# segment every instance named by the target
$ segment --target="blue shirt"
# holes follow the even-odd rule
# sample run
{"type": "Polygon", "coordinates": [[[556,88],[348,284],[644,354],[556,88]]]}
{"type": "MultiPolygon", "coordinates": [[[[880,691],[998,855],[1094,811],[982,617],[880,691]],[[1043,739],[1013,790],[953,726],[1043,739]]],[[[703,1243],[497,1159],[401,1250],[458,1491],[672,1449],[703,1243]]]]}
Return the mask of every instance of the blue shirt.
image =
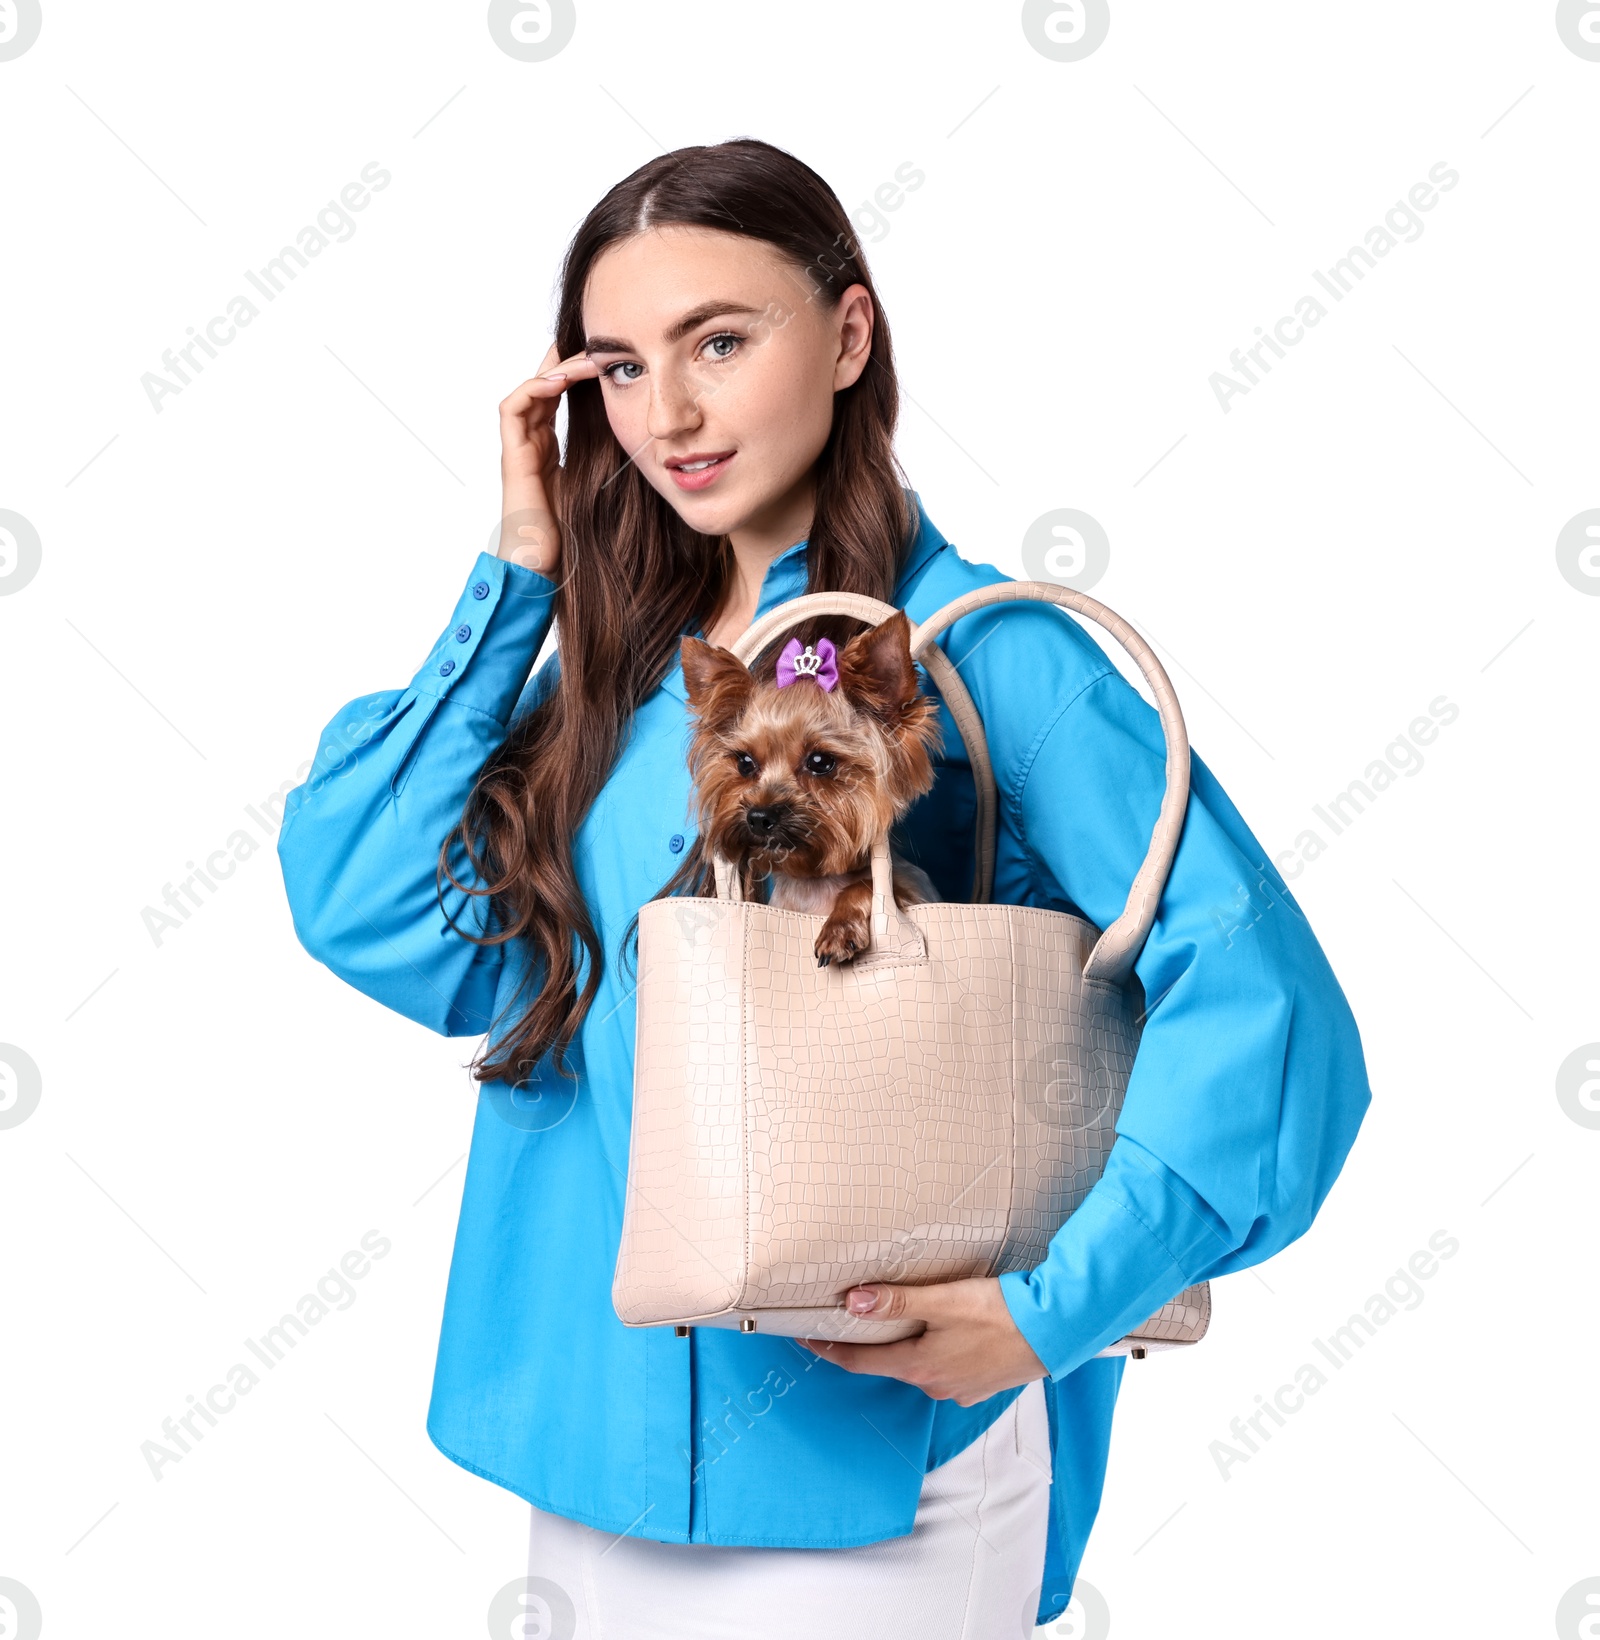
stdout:
{"type": "MultiPolygon", "coordinates": [[[[819,1547],[855,1545],[910,1532],[925,1471],[959,1453],[1021,1393],[1012,1388],[966,1409],[890,1377],[848,1373],[785,1338],[722,1329],[624,1328],[610,1304],[629,1149],[635,1015],[630,977],[615,958],[626,923],[671,875],[694,836],[685,753],[691,719],[677,660],[637,713],[612,773],[575,836],[575,870],[607,955],[598,993],[573,1048],[577,1086],[550,1074],[514,1094],[498,1083],[480,1089],[441,1329],[427,1433],[447,1457],[541,1507],[605,1530],[676,1542],[819,1547]]],[[[1055,1470],[1039,1622],[1063,1611],[1099,1502],[1123,1361],[1094,1356],[1186,1286],[1261,1262],[1307,1230],[1343,1163],[1370,1100],[1359,1034],[1347,1002],[1299,905],[1213,775],[1196,754],[1187,819],[1156,922],[1136,965],[1148,1013],[1106,1171],[1035,1268],[999,1278],[1010,1314],[1043,1363],[1055,1470]]],[[[483,552],[436,644],[409,684],[353,700],[324,729],[310,777],[289,794],[278,850],[297,935],[309,952],[365,995],[446,1036],[489,1034],[529,960],[521,941],[481,948],[450,930],[435,899],[435,861],[484,761],[557,678],[558,654],[528,678],[552,620],[553,581],[483,552]]],[[[960,669],[985,723],[999,795],[994,900],[1077,912],[1103,928],[1121,912],[1161,803],[1165,754],[1157,716],[1080,624],[1057,606],[1015,602],[969,613],[937,640],[960,669]]],[[[976,798],[961,739],[941,706],[945,750],[934,787],[894,830],[895,849],[923,865],[947,900],[970,898],[976,798]]],[[[915,623],[963,592],[1010,578],[962,555],[935,530],[918,500],[919,524],[893,599],[915,623]]],[[[767,567],[758,614],[806,591],[805,542],[767,567]]],[[[459,924],[483,932],[485,902],[450,891],[444,901],[459,924]]]]}

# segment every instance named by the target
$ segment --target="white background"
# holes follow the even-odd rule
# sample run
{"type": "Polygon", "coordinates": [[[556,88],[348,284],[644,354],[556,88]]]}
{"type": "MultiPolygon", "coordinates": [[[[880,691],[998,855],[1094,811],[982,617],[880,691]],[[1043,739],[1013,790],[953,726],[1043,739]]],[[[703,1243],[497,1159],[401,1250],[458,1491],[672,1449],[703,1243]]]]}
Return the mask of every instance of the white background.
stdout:
{"type": "Polygon", "coordinates": [[[5,928],[0,1033],[41,1067],[39,1109],[0,1135],[0,1392],[4,1408],[0,1572],[34,1592],[49,1636],[481,1635],[490,1598],[524,1570],[526,1505],[439,1455],[423,1427],[473,1104],[468,1041],[439,1039],[344,987],[296,945],[270,840],[178,931],[153,944],[140,914],[290,782],[344,702],[411,678],[499,517],[496,404],[543,356],[560,252],[587,207],[662,147],[755,134],[798,152],[854,207],[909,160],[927,180],[863,236],[900,354],[903,462],[935,521],[966,555],[1020,575],[1026,526],[1053,507],[1086,510],[1108,531],[1112,561],[1094,591],[1159,643],[1202,754],[1268,850],[1282,850],[1440,694],[1460,707],[1416,774],[1401,778],[1292,882],[1360,1021],[1375,1099],[1353,1154],[1312,1232],[1265,1267],[1218,1282],[1208,1341],[1128,1368],[1102,1510],[1082,1567],[1121,1636],[1546,1635],[1563,1593],[1600,1573],[1595,1295],[1600,1136],[1557,1103],[1557,1066],[1600,1033],[1595,947],[1596,647],[1600,606],[1558,573],[1557,532],[1598,505],[1595,214],[1600,68],[1563,44],[1551,4],[1114,4],[1107,41],[1081,62],[1053,62],[1028,43],[1015,6],[581,3],[573,42],[548,62],[516,62],[491,39],[482,6],[46,4],[39,42],[0,70],[4,218],[0,502],[40,533],[39,573],[0,603],[5,928]],[[157,1483],[139,1450],[372,1228],[394,1244],[338,1312],[157,1483]],[[374,159],[394,178],[335,244],[158,415],[139,383],[374,159]],[[1461,1250],[1265,1448],[1223,1478],[1209,1449],[1441,1228],[1461,1250]],[[1461,181],[1258,387],[1221,410],[1209,382],[1442,160],[1461,181]]]}

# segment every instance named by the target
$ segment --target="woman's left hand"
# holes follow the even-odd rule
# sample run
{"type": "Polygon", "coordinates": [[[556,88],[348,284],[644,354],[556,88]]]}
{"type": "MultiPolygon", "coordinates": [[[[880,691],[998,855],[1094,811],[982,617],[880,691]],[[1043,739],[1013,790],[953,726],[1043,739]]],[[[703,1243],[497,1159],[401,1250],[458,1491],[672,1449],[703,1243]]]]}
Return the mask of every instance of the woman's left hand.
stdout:
{"type": "Polygon", "coordinates": [[[966,1279],[936,1285],[913,1286],[873,1283],[851,1289],[845,1299],[851,1314],[872,1320],[909,1318],[926,1320],[926,1331],[915,1337],[888,1343],[842,1342],[818,1339],[796,1340],[847,1371],[893,1377],[914,1384],[934,1399],[952,1399],[967,1407],[1001,1391],[1047,1376],[1047,1370],[1013,1322],[996,1277],[966,1279]]]}

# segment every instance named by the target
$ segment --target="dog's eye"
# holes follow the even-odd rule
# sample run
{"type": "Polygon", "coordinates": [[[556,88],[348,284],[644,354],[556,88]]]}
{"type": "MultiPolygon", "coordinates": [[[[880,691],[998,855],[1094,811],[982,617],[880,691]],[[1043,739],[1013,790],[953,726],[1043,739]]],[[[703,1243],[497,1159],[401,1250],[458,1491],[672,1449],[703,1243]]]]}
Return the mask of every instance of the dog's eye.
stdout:
{"type": "Polygon", "coordinates": [[[836,760],[833,755],[824,751],[815,750],[807,754],[803,762],[803,767],[807,772],[817,775],[827,775],[832,773],[836,766],[836,760]]]}
{"type": "Polygon", "coordinates": [[[747,777],[754,777],[758,771],[755,761],[748,752],[739,751],[732,754],[739,773],[747,777]]]}

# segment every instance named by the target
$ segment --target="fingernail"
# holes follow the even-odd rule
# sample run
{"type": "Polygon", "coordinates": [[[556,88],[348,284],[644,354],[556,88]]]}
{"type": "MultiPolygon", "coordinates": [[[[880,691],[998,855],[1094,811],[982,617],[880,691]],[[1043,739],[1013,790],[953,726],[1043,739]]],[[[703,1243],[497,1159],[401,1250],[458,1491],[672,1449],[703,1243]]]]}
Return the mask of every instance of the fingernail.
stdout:
{"type": "Polygon", "coordinates": [[[874,1309],[878,1300],[878,1294],[876,1290],[868,1288],[852,1289],[847,1298],[847,1307],[852,1314],[867,1314],[874,1309]]]}

